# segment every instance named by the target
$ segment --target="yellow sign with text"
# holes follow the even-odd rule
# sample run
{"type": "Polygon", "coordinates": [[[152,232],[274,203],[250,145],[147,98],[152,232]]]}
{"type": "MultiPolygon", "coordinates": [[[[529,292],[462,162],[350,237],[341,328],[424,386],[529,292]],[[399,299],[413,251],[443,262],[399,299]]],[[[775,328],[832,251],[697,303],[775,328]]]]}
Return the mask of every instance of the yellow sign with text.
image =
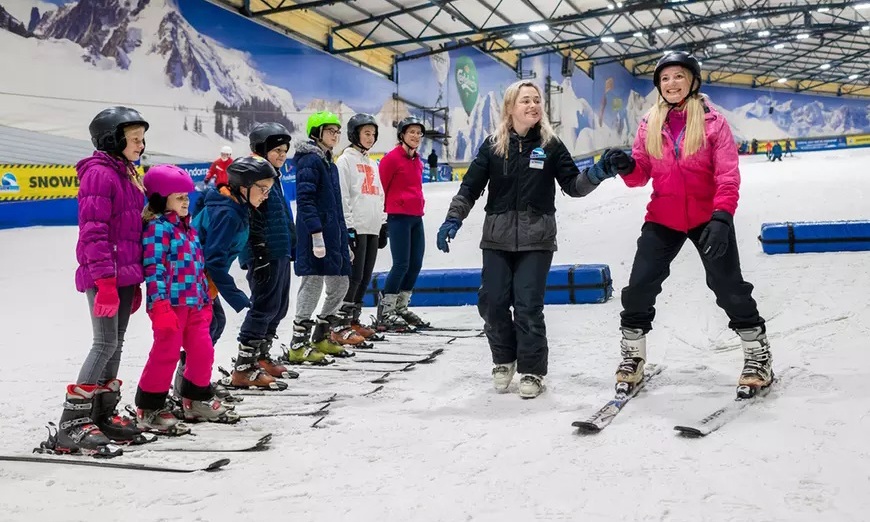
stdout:
{"type": "Polygon", "coordinates": [[[79,181],[74,166],[48,165],[20,165],[0,164],[0,201],[18,201],[75,198],[79,187],[79,181]]]}
{"type": "Polygon", "coordinates": [[[855,136],[846,136],[846,142],[847,146],[865,146],[870,145],[870,135],[857,135],[855,136]]]}

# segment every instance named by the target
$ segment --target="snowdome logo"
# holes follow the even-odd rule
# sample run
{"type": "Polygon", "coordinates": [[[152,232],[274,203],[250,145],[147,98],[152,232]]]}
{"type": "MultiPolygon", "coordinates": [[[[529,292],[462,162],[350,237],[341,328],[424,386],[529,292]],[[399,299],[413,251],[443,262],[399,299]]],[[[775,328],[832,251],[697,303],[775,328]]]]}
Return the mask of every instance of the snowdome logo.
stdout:
{"type": "Polygon", "coordinates": [[[0,192],[19,192],[20,188],[17,180],[14,174],[10,172],[6,172],[2,177],[2,181],[0,181],[0,192]]]}

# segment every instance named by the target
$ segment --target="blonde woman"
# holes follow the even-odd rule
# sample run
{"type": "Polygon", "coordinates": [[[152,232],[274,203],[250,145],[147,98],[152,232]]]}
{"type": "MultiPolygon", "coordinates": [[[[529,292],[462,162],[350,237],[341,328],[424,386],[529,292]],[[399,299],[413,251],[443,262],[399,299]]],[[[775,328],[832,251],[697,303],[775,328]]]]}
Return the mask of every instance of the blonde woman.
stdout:
{"type": "Polygon", "coordinates": [[[744,365],[736,393],[742,398],[754,396],[757,391],[770,385],[773,377],[772,360],[764,322],[751,295],[753,286],[742,277],[732,217],[737,207],[740,178],[737,152],[731,130],[725,118],[706,103],[699,91],[701,85],[700,66],[695,58],[684,52],[672,52],[660,59],[654,73],[654,83],[660,94],[659,100],[639,125],[632,152],[636,167],[622,178],[628,187],[644,186],[652,179],[653,191],[640,237],[628,286],[622,292],[621,332],[621,361],[616,374],[618,392],[628,392],[643,379],[643,369],[646,358],[646,333],[651,330],[655,312],[654,303],[670,270],[670,265],[688,238],[700,254],[706,273],[707,286],[715,293],[717,303],[729,317],[729,327],[739,335],[744,353],[744,365]]]}
{"type": "Polygon", "coordinates": [[[515,372],[520,372],[519,394],[524,398],[536,398],[543,390],[543,378],[547,374],[548,348],[543,310],[546,278],[556,249],[555,195],[557,183],[568,196],[581,197],[591,192],[602,181],[629,167],[630,157],[621,151],[607,151],[599,162],[581,174],[565,145],[557,138],[546,117],[539,88],[531,82],[519,81],[508,87],[504,96],[501,121],[495,133],[487,137],[465,175],[457,195],[453,198],[445,221],[438,231],[437,247],[449,253],[448,241],[453,238],[476,201],[487,187],[488,193],[482,240],[482,283],[479,293],[479,312],[484,321],[494,365],[492,372],[495,389],[506,392],[515,372]]]}

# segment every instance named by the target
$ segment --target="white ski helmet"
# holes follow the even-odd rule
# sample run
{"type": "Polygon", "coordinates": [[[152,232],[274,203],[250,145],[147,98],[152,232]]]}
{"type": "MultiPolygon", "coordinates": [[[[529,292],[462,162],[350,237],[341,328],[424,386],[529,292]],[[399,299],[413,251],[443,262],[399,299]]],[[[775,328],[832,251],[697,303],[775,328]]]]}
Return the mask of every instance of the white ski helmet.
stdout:
{"type": "Polygon", "coordinates": [[[220,153],[223,154],[232,155],[232,148],[228,146],[224,146],[220,149],[220,153]]]}

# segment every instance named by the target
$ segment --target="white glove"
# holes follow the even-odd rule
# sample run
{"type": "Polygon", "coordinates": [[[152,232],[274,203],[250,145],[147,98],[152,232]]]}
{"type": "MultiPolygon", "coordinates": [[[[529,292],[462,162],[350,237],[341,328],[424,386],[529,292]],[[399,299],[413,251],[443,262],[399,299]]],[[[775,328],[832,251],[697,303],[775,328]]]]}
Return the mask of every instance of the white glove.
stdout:
{"type": "Polygon", "coordinates": [[[354,262],[355,256],[353,251],[349,246],[349,250],[350,260],[352,264],[354,262]]]}
{"type": "Polygon", "coordinates": [[[325,257],[326,253],[326,249],[322,233],[316,233],[312,235],[313,254],[317,258],[321,258],[325,257]]]}

